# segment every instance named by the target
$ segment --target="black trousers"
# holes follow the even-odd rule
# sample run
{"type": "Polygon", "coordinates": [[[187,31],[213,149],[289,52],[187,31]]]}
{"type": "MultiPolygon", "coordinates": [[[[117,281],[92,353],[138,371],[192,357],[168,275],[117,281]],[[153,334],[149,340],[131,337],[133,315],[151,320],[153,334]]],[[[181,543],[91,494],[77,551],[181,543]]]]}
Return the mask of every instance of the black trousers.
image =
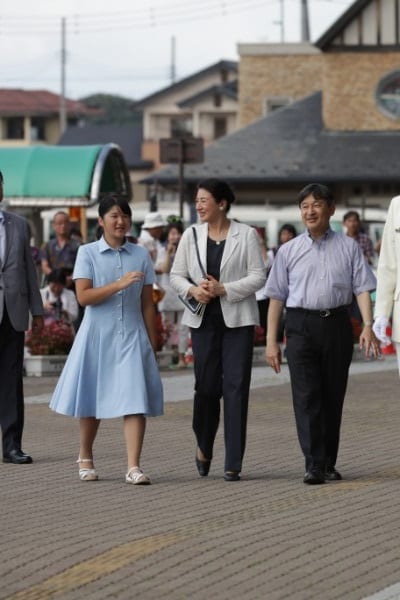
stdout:
{"type": "Polygon", "coordinates": [[[0,324],[0,422],[2,433],[2,443],[3,455],[15,449],[21,449],[21,444],[24,420],[23,377],[24,333],[15,330],[11,324],[5,306],[4,307],[3,319],[0,324]]]}
{"type": "Polygon", "coordinates": [[[348,311],[344,310],[325,318],[316,315],[288,309],[286,319],[287,357],[291,380],[293,403],[298,437],[305,459],[306,470],[315,467],[334,467],[337,459],[342,412],[353,348],[353,340],[351,324],[348,311]]]}
{"type": "Polygon", "coordinates": [[[220,419],[220,401],[223,396],[224,416],[225,465],[225,471],[241,471],[246,442],[248,403],[254,342],[254,326],[231,328],[225,326],[222,316],[205,314],[200,328],[191,330],[192,343],[194,358],[195,388],[193,418],[193,426],[198,446],[207,459],[212,459],[214,442],[220,419]]]}

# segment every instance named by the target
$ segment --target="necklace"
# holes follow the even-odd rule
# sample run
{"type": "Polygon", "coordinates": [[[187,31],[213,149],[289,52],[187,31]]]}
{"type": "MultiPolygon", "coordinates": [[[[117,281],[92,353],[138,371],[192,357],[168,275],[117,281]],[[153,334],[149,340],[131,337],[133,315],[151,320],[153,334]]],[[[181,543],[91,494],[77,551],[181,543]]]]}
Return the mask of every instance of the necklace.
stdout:
{"type": "MultiPolygon", "coordinates": [[[[210,239],[217,245],[219,245],[226,240],[226,236],[228,232],[230,224],[228,221],[228,227],[223,227],[223,229],[215,236],[223,239],[214,239],[214,238],[210,236],[210,239]]],[[[209,233],[210,235],[210,230],[209,233]]]]}

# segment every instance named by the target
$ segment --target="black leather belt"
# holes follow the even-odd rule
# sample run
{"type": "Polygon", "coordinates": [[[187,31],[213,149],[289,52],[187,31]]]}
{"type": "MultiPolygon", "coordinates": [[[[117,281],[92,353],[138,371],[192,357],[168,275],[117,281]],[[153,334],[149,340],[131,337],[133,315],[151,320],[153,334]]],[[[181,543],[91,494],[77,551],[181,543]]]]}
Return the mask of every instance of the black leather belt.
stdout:
{"type": "Polygon", "coordinates": [[[287,307],[286,310],[292,312],[297,311],[297,312],[313,316],[317,316],[321,318],[325,318],[336,315],[335,314],[348,312],[349,306],[345,305],[343,306],[337,307],[329,309],[320,309],[322,310],[314,309],[307,309],[300,307],[287,307]]]}

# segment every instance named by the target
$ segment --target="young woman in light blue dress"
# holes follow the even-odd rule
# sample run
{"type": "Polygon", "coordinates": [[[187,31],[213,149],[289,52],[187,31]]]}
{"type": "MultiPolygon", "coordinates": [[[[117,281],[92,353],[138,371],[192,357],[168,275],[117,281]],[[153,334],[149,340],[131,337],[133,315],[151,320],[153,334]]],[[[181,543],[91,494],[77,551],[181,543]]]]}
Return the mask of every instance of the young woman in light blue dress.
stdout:
{"type": "Polygon", "coordinates": [[[113,194],[109,194],[99,201],[99,223],[103,230],[103,237],[95,242],[83,245],[79,249],[73,275],[78,301],[85,309],[85,315],[53,395],[50,406],[55,412],[80,418],[79,478],[83,481],[93,481],[99,479],[93,464],[93,446],[101,418],[123,417],[128,466],[125,481],[134,484],[150,484],[150,478],[139,468],[147,416],[158,416],[163,414],[163,390],[155,354],[156,339],[155,309],[152,297],[152,289],[155,276],[148,250],[125,240],[131,225],[131,210],[127,201],[113,194]]]}

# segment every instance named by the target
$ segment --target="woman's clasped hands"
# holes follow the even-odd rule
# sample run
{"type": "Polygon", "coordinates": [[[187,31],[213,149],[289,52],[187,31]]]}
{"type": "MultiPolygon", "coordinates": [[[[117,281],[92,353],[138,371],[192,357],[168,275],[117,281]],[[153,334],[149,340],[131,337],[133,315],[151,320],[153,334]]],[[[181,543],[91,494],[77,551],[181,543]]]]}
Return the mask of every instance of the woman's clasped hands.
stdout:
{"type": "Polygon", "coordinates": [[[190,291],[192,296],[201,303],[208,304],[212,299],[216,298],[225,294],[224,286],[220,282],[210,275],[209,274],[207,279],[203,279],[198,285],[193,287],[190,291]]]}

